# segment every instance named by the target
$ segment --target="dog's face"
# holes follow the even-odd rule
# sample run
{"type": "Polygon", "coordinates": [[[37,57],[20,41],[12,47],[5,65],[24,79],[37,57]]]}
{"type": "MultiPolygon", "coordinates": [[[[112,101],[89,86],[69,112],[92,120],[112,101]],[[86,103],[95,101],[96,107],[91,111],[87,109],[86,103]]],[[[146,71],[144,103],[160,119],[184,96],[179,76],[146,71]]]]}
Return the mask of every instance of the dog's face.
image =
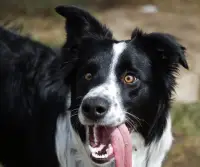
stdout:
{"type": "Polygon", "coordinates": [[[167,110],[170,104],[171,94],[175,85],[175,78],[174,74],[177,70],[180,63],[184,68],[188,68],[184,53],[185,48],[178,44],[174,38],[168,34],[156,33],[146,34],[136,28],[129,40],[117,41],[112,38],[112,33],[87,12],[81,9],[73,7],[65,7],[61,6],[57,8],[57,12],[68,19],[66,28],[68,35],[68,39],[63,48],[63,54],[71,56],[68,61],[73,57],[76,57],[75,68],[71,76],[72,84],[71,115],[71,122],[74,129],[84,144],[92,162],[96,164],[103,164],[111,162],[114,156],[111,140],[109,136],[112,132],[112,128],[120,126],[124,124],[127,128],[130,134],[135,131],[141,134],[144,138],[147,144],[160,135],[165,127],[159,127],[164,125],[166,120],[167,110]]]}

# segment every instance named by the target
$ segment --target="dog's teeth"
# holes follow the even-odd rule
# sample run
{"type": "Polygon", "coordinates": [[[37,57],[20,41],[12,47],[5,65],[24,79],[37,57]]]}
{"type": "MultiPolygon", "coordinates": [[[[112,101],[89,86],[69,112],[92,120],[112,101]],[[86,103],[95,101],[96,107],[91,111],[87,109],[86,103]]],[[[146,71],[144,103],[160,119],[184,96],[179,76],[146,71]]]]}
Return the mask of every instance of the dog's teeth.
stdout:
{"type": "Polygon", "coordinates": [[[108,154],[105,154],[101,156],[104,158],[108,158],[108,154]]]}
{"type": "Polygon", "coordinates": [[[106,153],[109,155],[113,154],[113,148],[111,144],[109,144],[108,147],[108,149],[106,149],[106,153]]]}
{"type": "Polygon", "coordinates": [[[99,143],[97,142],[97,138],[96,133],[97,135],[96,130],[96,125],[94,125],[93,130],[94,134],[93,135],[95,144],[99,143]]]}
{"type": "Polygon", "coordinates": [[[102,145],[102,144],[98,147],[93,148],[93,147],[89,145],[89,150],[92,152],[98,152],[102,150],[105,146],[106,145],[102,145]]]}
{"type": "Polygon", "coordinates": [[[98,154],[93,152],[92,155],[94,157],[98,159],[108,158],[106,157],[108,157],[108,154],[98,155],[98,154]]]}
{"type": "Polygon", "coordinates": [[[92,156],[95,157],[96,157],[96,153],[94,152],[92,152],[92,156]]]}
{"type": "Polygon", "coordinates": [[[96,148],[96,152],[100,151],[106,146],[101,144],[100,146],[96,148]]]}
{"type": "Polygon", "coordinates": [[[92,153],[95,152],[95,148],[93,148],[93,147],[89,145],[89,149],[92,153]]]}
{"type": "Polygon", "coordinates": [[[105,156],[103,155],[101,155],[101,158],[105,158],[105,156]]]}
{"type": "Polygon", "coordinates": [[[92,156],[96,158],[100,158],[99,155],[94,152],[93,151],[92,156]]]}

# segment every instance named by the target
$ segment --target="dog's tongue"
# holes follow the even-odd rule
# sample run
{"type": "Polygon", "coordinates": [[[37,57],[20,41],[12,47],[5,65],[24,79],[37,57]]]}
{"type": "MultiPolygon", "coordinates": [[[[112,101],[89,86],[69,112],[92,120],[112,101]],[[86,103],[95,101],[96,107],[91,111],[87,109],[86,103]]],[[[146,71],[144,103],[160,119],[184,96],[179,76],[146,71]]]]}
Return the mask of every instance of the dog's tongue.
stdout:
{"type": "Polygon", "coordinates": [[[114,129],[113,130],[111,134],[111,141],[114,152],[115,160],[115,167],[132,167],[132,148],[131,137],[129,132],[125,124],[123,124],[114,129]]]}

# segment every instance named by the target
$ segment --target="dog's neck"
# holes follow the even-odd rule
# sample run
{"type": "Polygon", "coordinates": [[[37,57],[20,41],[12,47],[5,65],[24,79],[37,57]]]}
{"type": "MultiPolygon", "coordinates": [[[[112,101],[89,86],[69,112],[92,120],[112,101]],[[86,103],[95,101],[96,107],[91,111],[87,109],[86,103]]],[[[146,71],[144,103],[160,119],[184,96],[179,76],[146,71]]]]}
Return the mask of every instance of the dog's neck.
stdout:
{"type": "MultiPolygon", "coordinates": [[[[85,150],[85,148],[80,138],[74,131],[71,125],[70,117],[71,117],[68,110],[67,114],[60,116],[57,121],[56,142],[56,151],[60,167],[99,167],[92,164],[85,150]]],[[[144,139],[139,133],[133,132],[132,135],[133,152],[132,155],[133,167],[161,167],[166,154],[169,150],[172,144],[172,139],[173,141],[171,130],[171,120],[170,115],[167,119],[167,124],[162,136],[159,140],[153,141],[150,145],[146,146],[145,145],[144,139]]],[[[114,163],[106,166],[100,166],[103,167],[115,167],[114,163]]]]}

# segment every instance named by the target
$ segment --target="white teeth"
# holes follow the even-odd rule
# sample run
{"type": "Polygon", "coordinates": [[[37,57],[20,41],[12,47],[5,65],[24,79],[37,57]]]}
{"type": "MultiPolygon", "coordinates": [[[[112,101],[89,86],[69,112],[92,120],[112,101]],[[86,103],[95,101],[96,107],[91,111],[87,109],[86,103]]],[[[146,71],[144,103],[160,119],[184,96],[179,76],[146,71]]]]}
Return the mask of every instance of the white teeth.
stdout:
{"type": "Polygon", "coordinates": [[[99,147],[96,147],[94,148],[89,145],[89,148],[92,153],[94,152],[98,152],[102,150],[102,149],[106,146],[101,144],[99,147]]]}
{"type": "Polygon", "coordinates": [[[105,147],[107,147],[105,145],[101,145],[97,148],[92,148],[94,147],[89,146],[89,148],[91,152],[93,157],[98,159],[102,159],[107,158],[111,155],[113,154],[113,148],[111,144],[109,144],[107,150],[106,148],[106,153],[101,155],[99,155],[99,152],[105,147]]]}
{"type": "Polygon", "coordinates": [[[109,144],[108,147],[108,149],[106,149],[106,153],[109,155],[112,155],[113,153],[113,148],[111,144],[109,144]]]}
{"type": "Polygon", "coordinates": [[[93,130],[94,133],[93,134],[95,144],[97,144],[97,138],[96,133],[97,135],[96,129],[96,125],[94,125],[93,130]]]}
{"type": "Polygon", "coordinates": [[[100,145],[100,146],[96,148],[96,152],[100,151],[106,146],[104,145],[100,145]]]}
{"type": "Polygon", "coordinates": [[[108,158],[108,154],[99,155],[96,153],[92,153],[92,156],[95,158],[101,159],[106,158],[108,158]]]}

